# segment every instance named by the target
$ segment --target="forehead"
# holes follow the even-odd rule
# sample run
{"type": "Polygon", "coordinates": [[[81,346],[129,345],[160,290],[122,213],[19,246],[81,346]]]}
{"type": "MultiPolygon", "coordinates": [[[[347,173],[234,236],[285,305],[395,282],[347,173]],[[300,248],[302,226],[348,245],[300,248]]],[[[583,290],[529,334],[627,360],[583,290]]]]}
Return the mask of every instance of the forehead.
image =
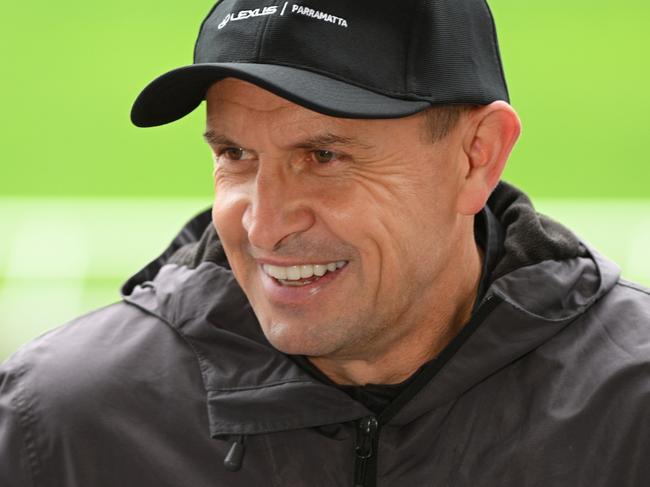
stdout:
{"type": "Polygon", "coordinates": [[[335,128],[340,131],[348,132],[363,129],[364,124],[354,123],[350,120],[332,117],[315,112],[276,95],[251,83],[233,78],[226,78],[213,84],[208,91],[206,96],[207,106],[207,123],[208,127],[230,132],[248,132],[253,129],[257,130],[266,129],[285,135],[298,131],[308,132],[326,129],[331,130],[335,128]]]}
{"type": "Polygon", "coordinates": [[[419,114],[398,119],[384,120],[348,119],[329,116],[308,109],[276,95],[251,83],[233,78],[226,78],[215,83],[210,87],[206,95],[207,109],[207,127],[230,132],[245,132],[255,128],[267,127],[274,132],[285,137],[291,134],[316,132],[324,130],[357,137],[378,138],[392,133],[396,135],[408,132],[418,134],[417,130],[423,123],[423,115],[419,114]]]}
{"type": "Polygon", "coordinates": [[[208,109],[212,111],[222,110],[233,104],[249,110],[264,112],[272,111],[294,107],[297,109],[302,108],[297,105],[266,90],[248,82],[234,78],[226,78],[213,83],[208,90],[206,96],[206,100],[208,105],[208,109]]]}

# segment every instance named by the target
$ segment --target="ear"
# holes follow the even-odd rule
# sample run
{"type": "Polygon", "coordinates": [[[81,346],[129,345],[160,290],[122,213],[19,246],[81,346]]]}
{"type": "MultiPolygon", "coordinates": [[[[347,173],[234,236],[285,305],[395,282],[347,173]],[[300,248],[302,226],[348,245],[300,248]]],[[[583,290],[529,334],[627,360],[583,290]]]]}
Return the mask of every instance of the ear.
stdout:
{"type": "Polygon", "coordinates": [[[492,191],[499,181],[510,153],[521,132],[521,123],[519,117],[511,106],[503,101],[496,101],[471,113],[467,123],[462,145],[466,162],[457,202],[457,213],[468,216],[478,213],[485,205],[492,191]]]}

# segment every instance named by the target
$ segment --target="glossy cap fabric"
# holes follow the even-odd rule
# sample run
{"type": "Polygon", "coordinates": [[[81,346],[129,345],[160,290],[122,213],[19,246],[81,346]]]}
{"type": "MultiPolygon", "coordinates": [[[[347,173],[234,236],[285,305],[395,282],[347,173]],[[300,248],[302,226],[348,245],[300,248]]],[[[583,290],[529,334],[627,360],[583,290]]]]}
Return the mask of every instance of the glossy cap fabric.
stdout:
{"type": "Polygon", "coordinates": [[[194,63],[170,71],[153,80],[138,96],[132,108],[131,119],[135,125],[145,127],[165,124],[187,115],[203,101],[206,91],[215,82],[228,76],[248,81],[303,106],[328,115],[349,118],[395,118],[410,115],[436,104],[487,104],[497,100],[509,101],[492,16],[485,0],[426,0],[401,2],[386,0],[311,0],[309,4],[252,0],[224,0],[216,4],[202,23],[194,52],[194,63]]]}

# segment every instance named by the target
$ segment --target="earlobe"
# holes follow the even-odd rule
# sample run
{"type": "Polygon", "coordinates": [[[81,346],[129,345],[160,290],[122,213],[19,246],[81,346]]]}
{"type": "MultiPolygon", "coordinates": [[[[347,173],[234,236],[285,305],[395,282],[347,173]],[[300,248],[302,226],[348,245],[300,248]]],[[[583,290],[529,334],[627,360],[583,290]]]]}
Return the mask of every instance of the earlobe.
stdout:
{"type": "Polygon", "coordinates": [[[464,179],[461,183],[457,207],[458,213],[468,216],[478,213],[485,205],[492,191],[500,179],[509,156],[521,132],[521,123],[518,116],[514,110],[507,102],[498,101],[479,109],[470,115],[467,133],[463,142],[467,165],[464,179]]]}

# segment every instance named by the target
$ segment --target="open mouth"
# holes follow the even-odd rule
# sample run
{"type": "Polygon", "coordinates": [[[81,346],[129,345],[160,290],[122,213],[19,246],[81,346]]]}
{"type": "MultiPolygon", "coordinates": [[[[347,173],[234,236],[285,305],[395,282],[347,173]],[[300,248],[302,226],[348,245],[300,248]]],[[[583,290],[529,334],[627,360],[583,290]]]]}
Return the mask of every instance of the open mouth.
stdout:
{"type": "Polygon", "coordinates": [[[348,261],[338,261],[322,264],[307,264],[288,266],[279,266],[267,264],[261,265],[264,273],[276,280],[280,284],[284,286],[297,287],[305,286],[316,282],[324,276],[328,274],[336,272],[347,265],[348,261]]]}

